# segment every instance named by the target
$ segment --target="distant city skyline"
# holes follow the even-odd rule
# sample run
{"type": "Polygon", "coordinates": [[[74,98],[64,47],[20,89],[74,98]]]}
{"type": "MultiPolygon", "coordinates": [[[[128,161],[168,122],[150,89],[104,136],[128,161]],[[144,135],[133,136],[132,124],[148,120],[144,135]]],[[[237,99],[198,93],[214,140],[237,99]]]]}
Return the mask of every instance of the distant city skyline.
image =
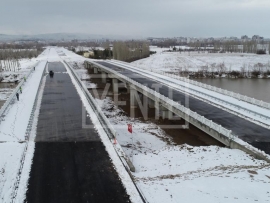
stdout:
{"type": "Polygon", "coordinates": [[[229,0],[225,1],[221,0],[170,0],[166,1],[156,0],[139,0],[135,1],[113,0],[115,1],[95,0],[90,1],[84,0],[79,0],[75,1],[69,0],[26,0],[22,1],[16,0],[2,0],[2,5],[0,8],[0,34],[25,35],[55,33],[83,33],[99,35],[114,35],[144,37],[176,37],[180,36],[193,37],[221,37],[228,36],[240,37],[245,34],[251,37],[256,34],[270,39],[269,13],[270,7],[270,1],[266,0],[229,0]]]}

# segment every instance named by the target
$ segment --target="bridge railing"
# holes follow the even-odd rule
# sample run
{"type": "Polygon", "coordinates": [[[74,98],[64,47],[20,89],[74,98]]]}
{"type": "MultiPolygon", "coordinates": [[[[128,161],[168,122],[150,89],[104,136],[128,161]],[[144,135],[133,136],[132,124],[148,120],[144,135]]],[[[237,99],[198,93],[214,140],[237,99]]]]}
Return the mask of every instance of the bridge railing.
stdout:
{"type": "MultiPolygon", "coordinates": [[[[14,103],[16,99],[16,93],[19,92],[20,87],[22,87],[23,86],[25,82],[23,76],[21,81],[13,91],[11,95],[9,97],[5,102],[1,108],[0,111],[0,118],[3,118],[7,112],[9,108],[10,105],[14,104],[14,103]]],[[[29,67],[31,67],[30,70],[24,77],[28,78],[29,76],[32,72],[34,68],[39,62],[37,62],[33,65],[29,67]]],[[[2,120],[3,119],[0,119],[0,124],[2,120]]]]}

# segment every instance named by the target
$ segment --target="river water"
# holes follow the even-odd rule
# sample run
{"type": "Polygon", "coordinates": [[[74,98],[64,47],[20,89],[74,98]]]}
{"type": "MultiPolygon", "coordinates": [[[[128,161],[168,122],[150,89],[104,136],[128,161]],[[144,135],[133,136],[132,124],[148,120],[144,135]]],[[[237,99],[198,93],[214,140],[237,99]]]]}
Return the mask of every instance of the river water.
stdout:
{"type": "Polygon", "coordinates": [[[270,79],[232,79],[224,78],[216,79],[205,78],[201,79],[192,79],[194,80],[224,89],[245,95],[254,98],[265,101],[270,103],[270,79]]]}

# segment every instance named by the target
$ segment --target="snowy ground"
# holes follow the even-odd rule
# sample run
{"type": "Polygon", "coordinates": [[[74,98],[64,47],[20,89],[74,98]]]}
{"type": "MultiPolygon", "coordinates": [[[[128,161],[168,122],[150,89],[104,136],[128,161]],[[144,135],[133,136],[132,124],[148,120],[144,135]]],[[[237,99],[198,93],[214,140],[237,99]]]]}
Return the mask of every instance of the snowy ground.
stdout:
{"type": "Polygon", "coordinates": [[[143,123],[138,120],[134,120],[126,117],[124,112],[114,106],[111,100],[108,98],[104,100],[97,100],[102,107],[105,114],[115,126],[118,132],[117,139],[135,166],[136,170],[133,174],[139,186],[150,203],[179,202],[188,202],[192,203],[203,202],[225,202],[265,202],[270,201],[270,165],[266,162],[257,160],[241,151],[214,146],[202,147],[195,147],[187,145],[175,145],[170,137],[163,132],[159,127],[152,123],[143,123]],[[127,123],[132,123],[134,133],[130,134],[127,130],[127,123]]]}
{"type": "Polygon", "coordinates": [[[117,108],[109,98],[104,100],[96,99],[98,103],[103,109],[106,116],[110,121],[118,132],[120,136],[117,136],[117,139],[125,149],[126,154],[132,159],[135,154],[152,152],[155,150],[159,150],[165,147],[167,143],[173,144],[172,139],[166,135],[162,129],[156,125],[150,122],[146,123],[142,122],[137,119],[133,119],[129,117],[125,116],[125,114],[122,110],[117,108]],[[127,124],[132,123],[132,127],[134,132],[131,135],[127,130],[127,124]],[[138,146],[135,148],[132,146],[134,145],[138,146]]]}
{"type": "Polygon", "coordinates": [[[244,64],[247,68],[246,71],[248,70],[248,66],[252,66],[259,63],[265,64],[266,66],[270,67],[270,62],[269,55],[244,54],[242,53],[214,53],[182,52],[181,53],[177,52],[162,52],[165,50],[169,50],[169,48],[165,48],[151,47],[151,51],[156,51],[157,53],[150,56],[150,57],[132,62],[132,64],[138,67],[143,68],[149,70],[165,71],[169,71],[176,72],[180,70],[196,71],[201,70],[201,66],[209,66],[215,63],[216,65],[224,63],[228,71],[232,70],[236,70],[240,71],[244,64]]]}
{"type": "Polygon", "coordinates": [[[0,202],[9,202],[11,198],[10,195],[11,195],[13,191],[13,187],[17,177],[18,169],[20,167],[20,163],[22,155],[25,145],[25,143],[11,142],[3,142],[5,143],[0,143],[0,155],[1,153],[0,162],[0,202]]]}

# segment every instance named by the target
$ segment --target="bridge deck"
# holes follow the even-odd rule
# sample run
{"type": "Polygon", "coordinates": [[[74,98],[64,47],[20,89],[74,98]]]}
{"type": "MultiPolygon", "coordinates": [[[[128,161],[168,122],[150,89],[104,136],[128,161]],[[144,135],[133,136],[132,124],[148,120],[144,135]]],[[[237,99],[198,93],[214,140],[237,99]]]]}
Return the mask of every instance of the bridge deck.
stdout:
{"type": "MultiPolygon", "coordinates": [[[[114,168],[109,156],[95,129],[82,129],[82,102],[73,84],[62,63],[49,63],[49,70],[54,70],[54,77],[47,76],[46,83],[41,104],[39,119],[37,128],[36,145],[26,198],[26,202],[58,202],[118,202],[130,202],[129,197],[126,192],[117,173],[114,168]]],[[[92,124],[91,120],[88,118],[87,123],[92,124]]]]}
{"type": "MultiPolygon", "coordinates": [[[[238,116],[216,107],[206,102],[200,100],[193,97],[189,96],[188,108],[197,113],[216,123],[221,125],[226,128],[230,130],[241,139],[262,150],[269,154],[270,154],[270,130],[256,124],[238,116]]],[[[131,78],[136,81],[147,86],[152,89],[156,89],[152,85],[156,84],[157,82],[150,78],[120,67],[106,62],[98,62],[98,63],[114,70],[126,76],[131,78]]],[[[159,93],[169,98],[169,92],[172,91],[173,93],[173,101],[181,101],[181,104],[185,105],[185,101],[186,95],[182,92],[175,90],[170,90],[171,88],[165,85],[164,85],[159,89],[159,93]]]]}

